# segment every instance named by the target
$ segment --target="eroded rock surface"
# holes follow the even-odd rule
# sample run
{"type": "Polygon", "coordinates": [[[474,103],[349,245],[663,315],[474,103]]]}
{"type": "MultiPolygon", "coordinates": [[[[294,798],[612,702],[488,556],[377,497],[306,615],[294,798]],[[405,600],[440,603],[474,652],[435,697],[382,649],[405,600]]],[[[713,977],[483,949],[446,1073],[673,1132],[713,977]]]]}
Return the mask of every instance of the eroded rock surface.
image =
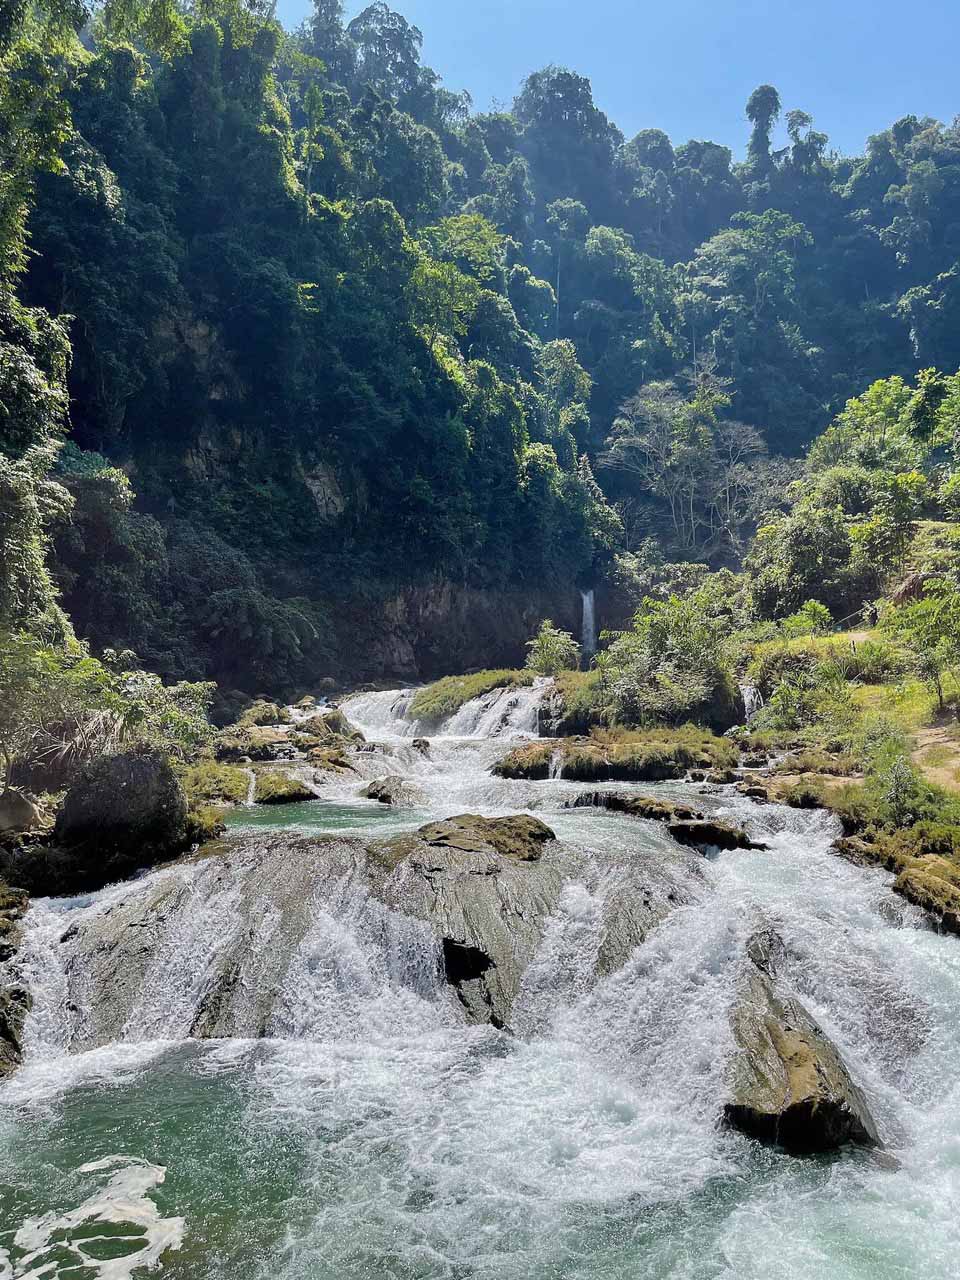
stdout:
{"type": "Polygon", "coordinates": [[[383,804],[414,807],[424,802],[424,792],[413,783],[399,775],[392,775],[372,781],[359,793],[366,798],[376,800],[383,804]]]}
{"type": "Polygon", "coordinates": [[[595,807],[624,813],[630,816],[661,822],[701,819],[703,814],[690,806],[661,799],[622,792],[590,791],[579,793],[567,806],[572,808],[595,807]]]}
{"type": "Polygon", "coordinates": [[[766,844],[752,840],[744,830],[718,819],[695,819],[670,822],[668,828],[670,835],[680,843],[703,850],[713,848],[724,850],[740,849],[757,850],[764,850],[768,848],[766,844]]]}
{"type": "MultiPolygon", "coordinates": [[[[18,982],[4,985],[0,981],[0,1079],[17,1068],[22,1060],[21,1036],[25,1019],[30,1007],[30,995],[18,982]]],[[[29,903],[28,895],[22,890],[9,887],[0,880],[0,963],[8,962],[15,955],[20,935],[20,923],[29,903]]]]}
{"type": "Polygon", "coordinates": [[[724,1109],[726,1122],[753,1137],[800,1154],[831,1150],[849,1142],[879,1146],[879,1135],[863,1094],[853,1081],[838,1051],[779,976],[782,942],[773,931],[764,931],[751,938],[738,979],[738,989],[731,1020],[736,1049],[730,1070],[730,1095],[724,1109]]]}
{"type": "Polygon", "coordinates": [[[388,906],[428,922],[440,937],[446,974],[465,1009],[468,1021],[507,1026],[525,969],[537,951],[546,918],[557,908],[563,881],[562,854],[549,827],[535,818],[522,815],[500,818],[464,815],[422,826],[416,833],[380,843],[373,851],[385,871],[375,890],[388,906]],[[558,856],[548,856],[552,845],[558,856]]]}

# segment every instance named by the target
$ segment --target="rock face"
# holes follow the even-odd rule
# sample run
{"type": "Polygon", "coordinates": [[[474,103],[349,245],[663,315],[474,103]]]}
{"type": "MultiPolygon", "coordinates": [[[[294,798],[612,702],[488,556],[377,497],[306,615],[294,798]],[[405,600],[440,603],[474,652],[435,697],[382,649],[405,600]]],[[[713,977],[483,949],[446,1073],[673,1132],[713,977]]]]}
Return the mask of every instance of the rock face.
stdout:
{"type": "Polygon", "coordinates": [[[68,793],[55,823],[54,838],[59,846],[76,860],[79,882],[90,885],[103,884],[178,854],[190,844],[185,794],[166,757],[155,751],[138,751],[100,758],[85,768],[68,793]]]}
{"type": "MultiPolygon", "coordinates": [[[[31,1004],[29,993],[18,985],[0,986],[0,1079],[17,1068],[22,1060],[21,1036],[25,1019],[31,1004]]],[[[16,952],[19,934],[19,923],[28,906],[28,895],[22,890],[8,887],[0,880],[0,962],[8,962],[16,952]]]]}
{"type": "Polygon", "coordinates": [[[765,931],[751,938],[739,978],[739,988],[731,1019],[736,1049],[730,1072],[730,1095],[723,1112],[727,1123],[750,1136],[796,1153],[831,1151],[848,1142],[879,1146],[880,1140],[864,1096],[852,1080],[839,1053],[805,1009],[785,987],[777,972],[782,943],[775,933],[765,931]]]}
{"type": "Polygon", "coordinates": [[[360,792],[362,796],[390,805],[415,807],[425,799],[423,792],[414,784],[399,775],[391,775],[372,782],[360,792]]]}
{"type": "Polygon", "coordinates": [[[374,889],[388,906],[429,923],[439,936],[446,975],[464,1007],[468,1021],[507,1027],[524,971],[540,943],[544,921],[557,907],[563,878],[559,862],[544,856],[554,840],[553,832],[537,819],[525,816],[490,818],[463,815],[421,827],[414,835],[383,842],[373,850],[385,873],[374,889]]]}

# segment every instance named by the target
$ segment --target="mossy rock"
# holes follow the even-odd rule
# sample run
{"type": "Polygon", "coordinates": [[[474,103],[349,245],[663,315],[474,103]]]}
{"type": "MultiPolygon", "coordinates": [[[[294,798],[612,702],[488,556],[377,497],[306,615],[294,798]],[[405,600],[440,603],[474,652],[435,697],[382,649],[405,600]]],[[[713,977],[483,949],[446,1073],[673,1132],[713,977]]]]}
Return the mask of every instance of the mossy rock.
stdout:
{"type": "Polygon", "coordinates": [[[249,787],[249,774],[247,770],[239,767],[210,760],[203,760],[184,769],[180,775],[183,788],[192,809],[210,805],[234,805],[245,802],[249,787]]]}
{"type": "Polygon", "coordinates": [[[626,814],[633,817],[665,823],[672,821],[698,819],[704,817],[702,813],[689,806],[652,797],[619,792],[600,792],[583,792],[567,805],[572,808],[594,807],[626,814]]]}
{"type": "Polygon", "coordinates": [[[555,838],[554,832],[540,820],[527,815],[514,815],[498,818],[486,818],[478,815],[464,814],[438,822],[427,824],[418,829],[417,836],[428,845],[456,849],[465,852],[482,852],[492,850],[504,857],[520,861],[537,861],[541,857],[544,845],[555,838]]]}
{"type": "Polygon", "coordinates": [[[894,883],[895,891],[930,915],[945,932],[960,934],[960,865],[941,856],[932,855],[914,859],[900,872],[894,883]]]}
{"type": "Polygon", "coordinates": [[[549,777],[554,760],[559,754],[562,777],[566,780],[589,782],[611,781],[652,782],[682,779],[690,768],[702,764],[726,766],[736,755],[736,749],[729,743],[697,730],[680,730],[673,734],[663,731],[625,736],[608,741],[592,738],[542,740],[521,746],[508,753],[494,766],[493,773],[500,777],[539,780],[549,777]]]}
{"type": "Polygon", "coordinates": [[[279,704],[261,699],[256,701],[241,714],[237,721],[238,725],[242,727],[255,727],[272,726],[290,723],[292,718],[290,712],[279,704]]]}
{"type": "Polygon", "coordinates": [[[256,776],[255,803],[273,805],[295,803],[316,799],[315,793],[299,778],[283,771],[270,769],[258,772],[256,776]]]}
{"type": "Polygon", "coordinates": [[[365,741],[363,733],[349,722],[345,714],[338,708],[333,708],[302,720],[298,726],[298,732],[324,742],[339,739],[345,743],[361,742],[365,741]]]}
{"type": "Polygon", "coordinates": [[[306,757],[314,767],[319,770],[336,773],[355,772],[354,767],[341,746],[321,746],[309,750],[306,757]]]}
{"type": "Polygon", "coordinates": [[[188,836],[192,844],[201,845],[218,838],[226,829],[223,819],[223,809],[212,806],[202,806],[190,810],[187,817],[188,836]]]}
{"type": "Polygon", "coordinates": [[[214,749],[217,760],[229,762],[247,758],[254,761],[267,761],[275,759],[290,748],[290,742],[287,735],[274,728],[253,725],[249,726],[234,725],[224,730],[216,739],[214,749]]]}

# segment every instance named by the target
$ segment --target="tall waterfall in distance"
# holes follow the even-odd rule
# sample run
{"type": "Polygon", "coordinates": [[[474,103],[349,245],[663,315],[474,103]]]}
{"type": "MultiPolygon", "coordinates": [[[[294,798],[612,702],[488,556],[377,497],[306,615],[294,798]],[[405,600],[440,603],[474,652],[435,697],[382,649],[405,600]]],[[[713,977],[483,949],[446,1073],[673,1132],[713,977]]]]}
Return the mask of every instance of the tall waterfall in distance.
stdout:
{"type": "Polygon", "coordinates": [[[581,652],[584,657],[591,657],[596,653],[597,645],[597,637],[595,613],[595,596],[593,588],[586,591],[581,592],[582,602],[581,652]]]}

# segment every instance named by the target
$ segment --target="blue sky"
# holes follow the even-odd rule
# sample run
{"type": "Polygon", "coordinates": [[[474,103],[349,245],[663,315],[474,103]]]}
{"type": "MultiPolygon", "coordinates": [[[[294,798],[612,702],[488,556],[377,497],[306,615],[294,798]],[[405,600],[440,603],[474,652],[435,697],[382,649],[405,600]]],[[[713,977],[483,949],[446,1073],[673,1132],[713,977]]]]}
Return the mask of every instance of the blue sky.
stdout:
{"type": "MultiPolygon", "coordinates": [[[[570,67],[591,78],[596,101],[629,137],[641,127],[661,127],[676,143],[695,136],[725,143],[741,155],[747,132],[742,106],[757,83],[772,83],[779,89],[786,110],[797,106],[811,113],[839,151],[859,152],[867,137],[908,112],[949,120],[960,111],[957,66],[960,43],[960,4],[955,0],[672,0],[395,0],[391,4],[424,32],[423,56],[453,90],[469,89],[479,110],[497,101],[509,103],[526,73],[551,62],[570,67]]],[[[287,26],[295,26],[309,10],[309,0],[279,0],[278,14],[287,26]]],[[[349,17],[364,7],[362,0],[346,0],[349,17]]]]}

